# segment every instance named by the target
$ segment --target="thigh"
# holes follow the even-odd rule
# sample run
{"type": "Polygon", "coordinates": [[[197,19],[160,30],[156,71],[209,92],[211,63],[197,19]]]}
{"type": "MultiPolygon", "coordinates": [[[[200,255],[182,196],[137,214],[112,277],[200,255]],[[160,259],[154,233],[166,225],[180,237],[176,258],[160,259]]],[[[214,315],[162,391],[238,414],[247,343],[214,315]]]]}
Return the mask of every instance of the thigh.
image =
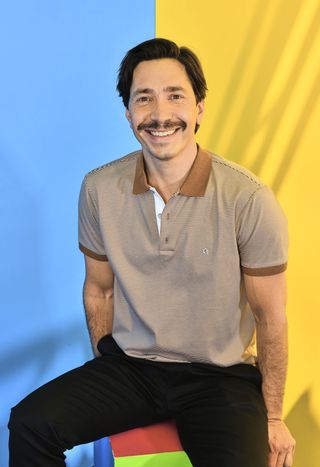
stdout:
{"type": "Polygon", "coordinates": [[[157,382],[157,374],[148,375],[148,368],[144,371],[142,362],[135,362],[124,356],[111,354],[93,359],[82,366],[66,373],[41,387],[29,395],[14,408],[15,418],[21,420],[25,419],[30,420],[34,429],[49,423],[62,441],[65,449],[138,426],[143,426],[161,420],[165,418],[162,401],[161,390],[161,382],[157,382]]]}
{"type": "Polygon", "coordinates": [[[177,429],[184,449],[188,455],[194,467],[237,467],[241,466],[252,467],[267,467],[268,449],[267,422],[265,406],[259,385],[250,378],[240,378],[232,376],[218,375],[210,377],[199,377],[199,380],[190,383],[190,393],[185,396],[183,404],[176,416],[177,429]]]}

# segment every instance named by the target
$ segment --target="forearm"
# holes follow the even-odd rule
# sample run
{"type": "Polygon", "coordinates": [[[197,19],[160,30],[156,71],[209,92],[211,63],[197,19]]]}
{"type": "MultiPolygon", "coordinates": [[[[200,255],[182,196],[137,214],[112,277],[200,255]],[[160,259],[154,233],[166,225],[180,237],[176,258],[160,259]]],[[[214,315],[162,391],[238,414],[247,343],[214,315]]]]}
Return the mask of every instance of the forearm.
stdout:
{"type": "Polygon", "coordinates": [[[265,320],[257,324],[256,328],[257,336],[257,346],[259,367],[262,375],[262,390],[264,399],[267,409],[269,419],[282,419],[282,411],[286,377],[288,356],[287,331],[287,323],[285,318],[282,319],[271,323],[265,320]]]}
{"type": "Polygon", "coordinates": [[[285,273],[268,276],[252,276],[244,275],[245,284],[248,300],[255,319],[257,339],[258,362],[262,377],[262,391],[268,414],[268,424],[269,456],[268,463],[269,467],[282,466],[292,466],[295,442],[282,419],[282,410],[285,387],[288,354],[286,309],[286,290],[285,273]]]}
{"type": "Polygon", "coordinates": [[[113,316],[113,294],[111,290],[105,292],[85,282],[83,290],[83,299],[87,324],[93,351],[96,356],[100,355],[97,349],[97,344],[100,338],[107,334],[111,334],[112,330],[113,316]]]}

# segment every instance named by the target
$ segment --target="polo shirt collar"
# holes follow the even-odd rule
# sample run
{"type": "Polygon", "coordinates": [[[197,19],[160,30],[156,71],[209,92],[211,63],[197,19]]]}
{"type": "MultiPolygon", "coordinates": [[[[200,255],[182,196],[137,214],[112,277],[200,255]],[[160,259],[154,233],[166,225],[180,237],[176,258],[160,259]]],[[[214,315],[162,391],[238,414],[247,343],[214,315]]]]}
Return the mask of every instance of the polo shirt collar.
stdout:
{"type": "MultiPolygon", "coordinates": [[[[180,194],[192,197],[200,197],[204,196],[209,179],[212,167],[212,159],[208,152],[205,151],[198,146],[198,150],[197,155],[187,177],[183,183],[179,191],[180,194]]],[[[150,187],[148,184],[145,170],[143,154],[141,150],[137,157],[136,169],[132,193],[136,195],[149,191],[150,187]]]]}

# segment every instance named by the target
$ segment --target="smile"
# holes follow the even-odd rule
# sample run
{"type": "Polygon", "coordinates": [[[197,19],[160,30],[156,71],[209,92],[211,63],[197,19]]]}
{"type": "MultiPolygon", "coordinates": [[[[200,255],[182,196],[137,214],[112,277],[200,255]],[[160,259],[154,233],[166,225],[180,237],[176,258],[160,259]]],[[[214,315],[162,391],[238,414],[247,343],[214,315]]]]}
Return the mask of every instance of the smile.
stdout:
{"type": "Polygon", "coordinates": [[[148,130],[146,129],[147,132],[153,136],[158,137],[165,137],[173,135],[175,132],[179,130],[179,128],[175,128],[177,129],[167,130],[159,131],[161,130],[148,130]]]}

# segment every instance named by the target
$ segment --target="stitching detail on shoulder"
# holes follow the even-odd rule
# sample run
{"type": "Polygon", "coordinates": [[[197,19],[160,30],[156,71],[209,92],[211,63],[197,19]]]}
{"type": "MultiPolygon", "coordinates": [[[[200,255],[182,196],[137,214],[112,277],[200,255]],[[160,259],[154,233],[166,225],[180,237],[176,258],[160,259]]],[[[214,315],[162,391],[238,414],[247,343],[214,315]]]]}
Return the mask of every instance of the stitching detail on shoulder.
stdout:
{"type": "MultiPolygon", "coordinates": [[[[255,191],[252,192],[245,204],[241,210],[241,211],[238,216],[239,221],[245,210],[251,201],[255,196],[257,192],[261,191],[263,189],[267,187],[264,185],[258,185],[258,186],[255,191]]],[[[237,223],[238,225],[238,222],[237,223]]]]}
{"type": "MultiPolygon", "coordinates": [[[[86,174],[84,178],[84,182],[85,188],[87,192],[93,206],[96,211],[98,211],[96,200],[94,198],[94,193],[91,189],[88,183],[88,178],[87,178],[89,174],[86,174]]],[[[90,211],[91,216],[93,216],[93,215],[90,211]]],[[[95,218],[94,220],[96,221],[95,218]]]]}
{"type": "Polygon", "coordinates": [[[94,169],[89,172],[88,172],[86,176],[97,173],[107,167],[115,165],[132,160],[132,159],[136,158],[137,154],[141,151],[137,151],[133,153],[125,156],[121,158],[107,163],[94,169]]]}
{"type": "Polygon", "coordinates": [[[247,174],[243,172],[239,169],[230,165],[227,163],[213,159],[213,161],[214,163],[222,165],[240,174],[248,179],[254,183],[259,187],[263,187],[264,186],[263,183],[262,183],[255,179],[251,177],[247,174]]]}
{"type": "Polygon", "coordinates": [[[263,185],[258,185],[258,186],[255,191],[253,191],[249,197],[247,202],[245,206],[250,202],[252,198],[254,198],[257,192],[262,190],[262,189],[266,187],[263,185]]]}

